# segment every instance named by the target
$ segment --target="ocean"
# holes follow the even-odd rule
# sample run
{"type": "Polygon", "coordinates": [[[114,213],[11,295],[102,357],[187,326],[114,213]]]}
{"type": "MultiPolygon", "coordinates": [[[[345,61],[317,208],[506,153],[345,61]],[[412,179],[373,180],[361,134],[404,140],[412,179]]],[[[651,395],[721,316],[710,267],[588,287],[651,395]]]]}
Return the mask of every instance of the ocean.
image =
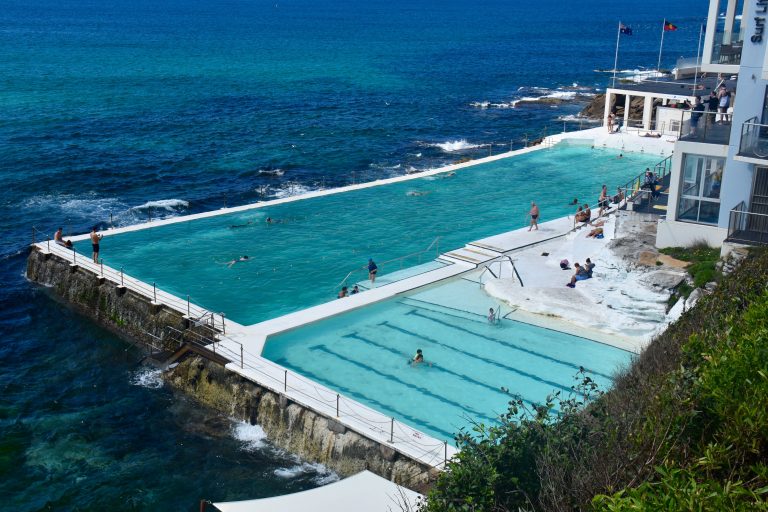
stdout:
{"type": "Polygon", "coordinates": [[[377,179],[504,151],[578,123],[568,122],[609,80],[613,61],[618,21],[633,27],[634,36],[622,36],[618,68],[630,70],[655,67],[663,18],[680,27],[665,37],[663,67],[671,68],[678,57],[695,55],[706,2],[602,0],[528,2],[289,0],[69,0],[4,0],[0,15],[0,328],[0,494],[3,508],[18,510],[197,510],[199,499],[230,500],[271,496],[314,487],[339,478],[332,472],[270,446],[260,430],[202,409],[163,385],[156,372],[141,365],[141,352],[56,301],[47,291],[25,281],[23,273],[33,226],[51,235],[59,225],[76,234],[96,225],[141,223],[152,217],[192,213],[315,189],[377,179]]]}

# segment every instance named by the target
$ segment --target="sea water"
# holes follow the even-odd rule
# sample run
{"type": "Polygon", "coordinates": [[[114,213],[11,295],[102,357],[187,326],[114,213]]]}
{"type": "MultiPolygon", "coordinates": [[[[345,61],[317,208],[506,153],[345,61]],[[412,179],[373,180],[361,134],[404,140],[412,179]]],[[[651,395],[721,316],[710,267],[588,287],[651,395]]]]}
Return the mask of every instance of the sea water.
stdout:
{"type": "Polygon", "coordinates": [[[700,22],[707,14],[702,1],[525,2],[286,1],[72,0],[5,0],[0,11],[0,259],[0,384],[0,490],[5,506],[17,510],[134,509],[197,510],[199,498],[240,500],[317,486],[324,476],[315,470],[274,472],[299,466],[254,444],[241,443],[227,424],[206,432],[194,428],[194,411],[163,387],[133,385],[140,356],[127,357],[124,343],[71,312],[22,277],[32,225],[51,235],[59,225],[69,232],[87,232],[92,225],[129,224],[161,216],[198,212],[304,190],[385,177],[480,155],[522,146],[524,139],[563,129],[557,118],[576,114],[583,104],[510,103],[524,98],[558,94],[575,98],[574,82],[587,95],[606,85],[610,75],[592,70],[612,68],[618,20],[634,27],[634,36],[622,37],[618,67],[656,66],[661,20],[671,19],[680,29],[666,36],[662,67],[671,67],[678,56],[695,56],[700,22]],[[279,168],[286,172],[276,177],[258,173],[279,168]]]}

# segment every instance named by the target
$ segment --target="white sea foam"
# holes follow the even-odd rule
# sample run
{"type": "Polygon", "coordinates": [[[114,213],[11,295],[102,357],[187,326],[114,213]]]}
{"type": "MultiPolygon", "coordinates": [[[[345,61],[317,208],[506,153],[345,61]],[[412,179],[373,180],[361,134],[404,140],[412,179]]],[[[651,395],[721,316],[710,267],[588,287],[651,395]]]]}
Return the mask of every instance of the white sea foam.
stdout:
{"type": "Polygon", "coordinates": [[[279,189],[274,192],[273,196],[278,199],[298,195],[304,194],[311,191],[312,189],[304,185],[296,183],[286,183],[279,189]]]}
{"type": "Polygon", "coordinates": [[[449,141],[441,143],[432,143],[426,144],[431,147],[436,147],[440,149],[445,152],[454,152],[477,148],[482,147],[482,145],[469,143],[466,139],[461,139],[459,140],[449,141]]]}
{"type": "Polygon", "coordinates": [[[277,168],[278,169],[262,169],[258,171],[258,175],[262,176],[277,177],[283,176],[285,173],[285,171],[281,169],[277,168]]]}
{"type": "Polygon", "coordinates": [[[126,206],[117,198],[101,197],[92,192],[77,196],[70,194],[50,194],[34,196],[26,200],[22,207],[26,209],[50,212],[56,212],[62,219],[74,217],[88,219],[92,219],[96,222],[108,218],[110,213],[123,210],[126,206]]]}
{"type": "Polygon", "coordinates": [[[246,422],[239,422],[234,426],[232,434],[234,438],[243,443],[243,449],[247,451],[255,451],[264,447],[266,443],[266,434],[261,426],[257,425],[252,425],[246,422]]]}
{"type": "Polygon", "coordinates": [[[157,389],[163,387],[164,383],[162,379],[162,370],[157,368],[145,367],[132,373],[130,380],[131,385],[144,387],[152,389],[157,389]]]}
{"type": "Polygon", "coordinates": [[[159,210],[161,209],[170,212],[175,212],[181,209],[187,208],[190,204],[186,201],[181,199],[166,199],[162,200],[149,201],[141,205],[132,207],[130,211],[139,211],[153,209],[159,210]]]}
{"type": "Polygon", "coordinates": [[[280,478],[287,479],[295,478],[295,477],[314,473],[313,482],[319,485],[323,485],[340,480],[338,474],[330,470],[324,464],[314,463],[302,462],[289,468],[281,468],[274,471],[274,475],[280,478]]]}

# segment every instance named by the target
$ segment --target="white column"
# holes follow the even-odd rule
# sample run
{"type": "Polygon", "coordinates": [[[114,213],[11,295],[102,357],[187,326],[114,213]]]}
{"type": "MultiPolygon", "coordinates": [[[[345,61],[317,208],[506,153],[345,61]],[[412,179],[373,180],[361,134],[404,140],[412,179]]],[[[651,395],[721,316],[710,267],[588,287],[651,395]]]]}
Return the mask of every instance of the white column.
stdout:
{"type": "Polygon", "coordinates": [[[624,115],[624,129],[626,133],[626,131],[628,126],[629,114],[630,110],[631,96],[630,94],[626,94],[625,100],[624,115]]]}
{"type": "MultiPolygon", "coordinates": [[[[729,38],[728,37],[727,41],[730,45],[733,40],[733,29],[734,25],[737,2],[737,0],[728,0],[725,20],[724,29],[729,38]]],[[[744,1],[745,5],[748,2],[744,1]]]]}
{"type": "Polygon", "coordinates": [[[710,2],[706,28],[702,59],[702,64],[704,65],[713,63],[711,61],[714,44],[716,27],[718,18],[719,0],[711,0],[710,2]]]}
{"type": "Polygon", "coordinates": [[[652,114],[653,96],[645,96],[644,100],[643,119],[643,130],[650,130],[652,114]]]}
{"type": "Polygon", "coordinates": [[[606,92],[604,110],[603,127],[607,128],[609,115],[611,112],[611,106],[613,95],[609,88],[606,92]]]}

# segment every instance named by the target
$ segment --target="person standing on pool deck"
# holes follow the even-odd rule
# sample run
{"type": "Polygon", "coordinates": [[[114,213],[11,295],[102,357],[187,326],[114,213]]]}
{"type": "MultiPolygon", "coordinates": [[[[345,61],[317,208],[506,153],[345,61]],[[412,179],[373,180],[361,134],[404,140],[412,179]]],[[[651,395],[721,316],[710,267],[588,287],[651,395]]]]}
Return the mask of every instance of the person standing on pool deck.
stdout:
{"type": "Polygon", "coordinates": [[[92,256],[93,262],[98,264],[99,251],[99,247],[100,241],[104,236],[97,233],[96,227],[93,227],[91,232],[90,237],[92,244],[92,248],[93,254],[92,256]]]}
{"type": "Polygon", "coordinates": [[[529,229],[528,231],[530,231],[534,228],[538,230],[537,220],[539,216],[539,209],[535,202],[531,200],[531,208],[529,212],[529,215],[531,219],[529,229]]]}
{"type": "Polygon", "coordinates": [[[372,285],[374,284],[378,268],[372,258],[369,258],[368,266],[369,274],[369,278],[372,285]]]}

